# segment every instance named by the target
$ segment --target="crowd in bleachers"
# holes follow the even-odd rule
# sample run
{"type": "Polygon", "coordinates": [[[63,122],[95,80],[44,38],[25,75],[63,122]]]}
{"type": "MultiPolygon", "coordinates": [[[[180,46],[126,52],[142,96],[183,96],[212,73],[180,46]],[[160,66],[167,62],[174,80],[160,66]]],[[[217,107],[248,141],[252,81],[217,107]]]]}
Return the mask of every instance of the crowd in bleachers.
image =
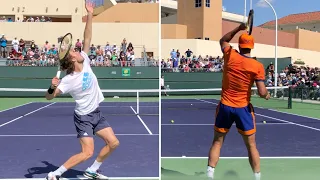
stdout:
{"type": "MultiPolygon", "coordinates": [[[[56,66],[58,58],[57,56],[58,52],[58,46],[60,45],[52,44],[47,41],[41,45],[33,41],[28,44],[22,39],[19,40],[16,38],[10,42],[12,43],[8,45],[8,41],[3,34],[0,40],[1,46],[1,53],[0,58],[7,58],[7,66],[56,66]]],[[[94,66],[117,67],[121,67],[134,66],[135,56],[133,43],[128,43],[126,39],[123,39],[120,46],[107,42],[105,46],[97,45],[92,44],[88,55],[91,60],[91,65],[94,66]]],[[[83,47],[83,42],[78,39],[74,46],[76,51],[81,51],[83,47]]],[[[150,64],[153,66],[155,64],[150,64]]]]}
{"type": "Polygon", "coordinates": [[[267,76],[266,81],[266,85],[269,87],[275,86],[275,78],[277,77],[277,85],[281,87],[282,86],[291,86],[293,89],[293,97],[296,98],[320,100],[320,69],[317,67],[314,68],[302,66],[299,67],[295,65],[289,64],[285,69],[280,72],[279,71],[277,76],[276,77],[275,75],[274,66],[271,62],[268,67],[266,69],[267,76]]]}
{"type": "MultiPolygon", "coordinates": [[[[293,97],[296,98],[311,99],[316,100],[316,99],[320,100],[320,69],[317,67],[314,68],[301,66],[301,68],[295,65],[289,64],[285,69],[278,72],[277,81],[277,85],[281,87],[284,86],[291,86],[293,89],[293,97]]],[[[219,56],[215,58],[211,56],[207,56],[203,57],[201,55],[197,56],[189,49],[183,53],[178,50],[173,49],[170,54],[170,58],[166,60],[162,59],[161,64],[162,72],[219,72],[223,71],[223,59],[219,57],[219,56]]],[[[271,62],[266,69],[266,86],[271,87],[275,86],[275,75],[274,66],[271,62]]]]}
{"type": "Polygon", "coordinates": [[[0,22],[52,22],[52,19],[50,17],[40,16],[42,17],[38,16],[34,17],[30,16],[31,17],[25,17],[22,19],[21,20],[18,16],[16,20],[15,20],[10,17],[7,18],[6,16],[2,16],[1,18],[0,16],[0,22]]]}
{"type": "Polygon", "coordinates": [[[223,63],[223,59],[220,57],[215,57],[207,55],[203,57],[203,56],[200,55],[198,56],[193,53],[192,50],[188,49],[183,53],[182,53],[178,50],[173,49],[170,54],[170,58],[166,60],[162,59],[161,63],[161,67],[163,72],[220,72],[222,71],[223,63]]]}

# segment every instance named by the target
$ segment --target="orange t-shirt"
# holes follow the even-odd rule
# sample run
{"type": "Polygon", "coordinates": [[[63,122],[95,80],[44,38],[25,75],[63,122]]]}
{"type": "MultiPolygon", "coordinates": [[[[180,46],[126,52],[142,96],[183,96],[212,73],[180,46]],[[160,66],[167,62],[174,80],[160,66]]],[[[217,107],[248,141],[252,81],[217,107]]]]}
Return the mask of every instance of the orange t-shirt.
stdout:
{"type": "Polygon", "coordinates": [[[255,80],[256,81],[265,81],[265,73],[263,65],[255,59],[242,55],[237,51],[230,46],[223,48],[224,55],[224,59],[223,76],[222,84],[221,103],[222,103],[228,106],[235,107],[243,107],[247,106],[250,102],[251,94],[251,88],[255,80]]]}

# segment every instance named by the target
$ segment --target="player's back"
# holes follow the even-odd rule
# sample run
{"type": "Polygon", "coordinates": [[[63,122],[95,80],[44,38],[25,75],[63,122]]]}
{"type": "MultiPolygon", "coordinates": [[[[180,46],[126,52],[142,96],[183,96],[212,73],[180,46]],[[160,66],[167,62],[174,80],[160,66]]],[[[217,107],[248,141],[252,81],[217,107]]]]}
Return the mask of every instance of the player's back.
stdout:
{"type": "Polygon", "coordinates": [[[221,103],[233,107],[243,107],[247,106],[250,102],[251,94],[251,88],[255,80],[264,80],[264,69],[262,64],[253,58],[242,55],[238,52],[230,47],[226,47],[224,50],[224,58],[223,77],[222,86],[221,103]]]}

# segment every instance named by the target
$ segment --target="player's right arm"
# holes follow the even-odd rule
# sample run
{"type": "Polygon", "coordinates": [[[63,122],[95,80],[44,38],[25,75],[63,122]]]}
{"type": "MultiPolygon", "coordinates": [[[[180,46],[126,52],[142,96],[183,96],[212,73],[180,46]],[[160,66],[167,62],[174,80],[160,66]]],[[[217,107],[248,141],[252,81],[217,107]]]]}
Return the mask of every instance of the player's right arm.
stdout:
{"type": "Polygon", "coordinates": [[[230,46],[229,42],[233,39],[233,38],[239,31],[244,30],[246,29],[246,25],[243,23],[240,24],[240,25],[228,33],[223,36],[220,40],[220,44],[222,52],[224,52],[224,50],[225,48],[230,46]]]}
{"type": "Polygon", "coordinates": [[[53,99],[61,93],[60,89],[58,88],[57,88],[59,84],[59,78],[55,77],[52,80],[51,86],[49,87],[48,91],[47,91],[45,96],[47,100],[51,100],[53,99]]]}
{"type": "Polygon", "coordinates": [[[91,2],[84,1],[86,2],[87,18],[84,34],[84,38],[83,51],[88,54],[90,49],[90,47],[92,36],[92,20],[93,16],[94,4],[91,2]]]}
{"type": "Polygon", "coordinates": [[[258,63],[258,65],[256,69],[257,70],[255,78],[256,88],[257,86],[259,96],[262,98],[266,99],[267,101],[270,97],[270,95],[265,85],[265,71],[263,65],[260,63],[258,63]]]}

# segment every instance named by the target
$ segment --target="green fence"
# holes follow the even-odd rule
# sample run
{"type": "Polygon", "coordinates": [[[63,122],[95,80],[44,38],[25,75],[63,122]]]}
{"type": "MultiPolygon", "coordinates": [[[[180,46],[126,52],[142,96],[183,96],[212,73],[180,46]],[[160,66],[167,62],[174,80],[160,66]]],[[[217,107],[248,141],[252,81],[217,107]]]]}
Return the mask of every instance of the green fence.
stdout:
{"type": "MultiPolygon", "coordinates": [[[[285,58],[278,58],[277,66],[278,68],[277,67],[278,72],[280,72],[286,68],[284,67],[286,67],[290,64],[291,64],[292,59],[290,58],[292,57],[287,57],[285,58]]],[[[257,58],[257,60],[263,64],[265,69],[271,64],[269,63],[273,63],[275,66],[275,58],[257,58]]]]}
{"type": "MultiPolygon", "coordinates": [[[[166,72],[162,73],[164,77],[165,82],[165,86],[169,86],[170,89],[198,89],[217,88],[221,88],[222,86],[222,73],[220,72],[212,73],[208,72],[188,73],[187,73],[166,72]]],[[[221,92],[218,91],[214,92],[195,92],[194,94],[221,94],[219,93],[221,92]]],[[[181,94],[193,94],[192,92],[179,92],[180,95],[181,94]]]]}
{"type": "MultiPolygon", "coordinates": [[[[158,67],[132,67],[128,68],[98,67],[94,67],[92,68],[98,79],[99,83],[101,89],[106,89],[110,90],[115,89],[123,89],[127,90],[132,89],[159,89],[159,71],[158,67]]],[[[52,77],[57,73],[57,67],[0,67],[0,88],[22,88],[41,89],[45,89],[49,87],[52,77]]],[[[20,97],[35,96],[43,96],[43,93],[17,92],[0,92],[0,96],[20,97]]],[[[65,75],[63,73],[62,77],[65,75]]]]}

